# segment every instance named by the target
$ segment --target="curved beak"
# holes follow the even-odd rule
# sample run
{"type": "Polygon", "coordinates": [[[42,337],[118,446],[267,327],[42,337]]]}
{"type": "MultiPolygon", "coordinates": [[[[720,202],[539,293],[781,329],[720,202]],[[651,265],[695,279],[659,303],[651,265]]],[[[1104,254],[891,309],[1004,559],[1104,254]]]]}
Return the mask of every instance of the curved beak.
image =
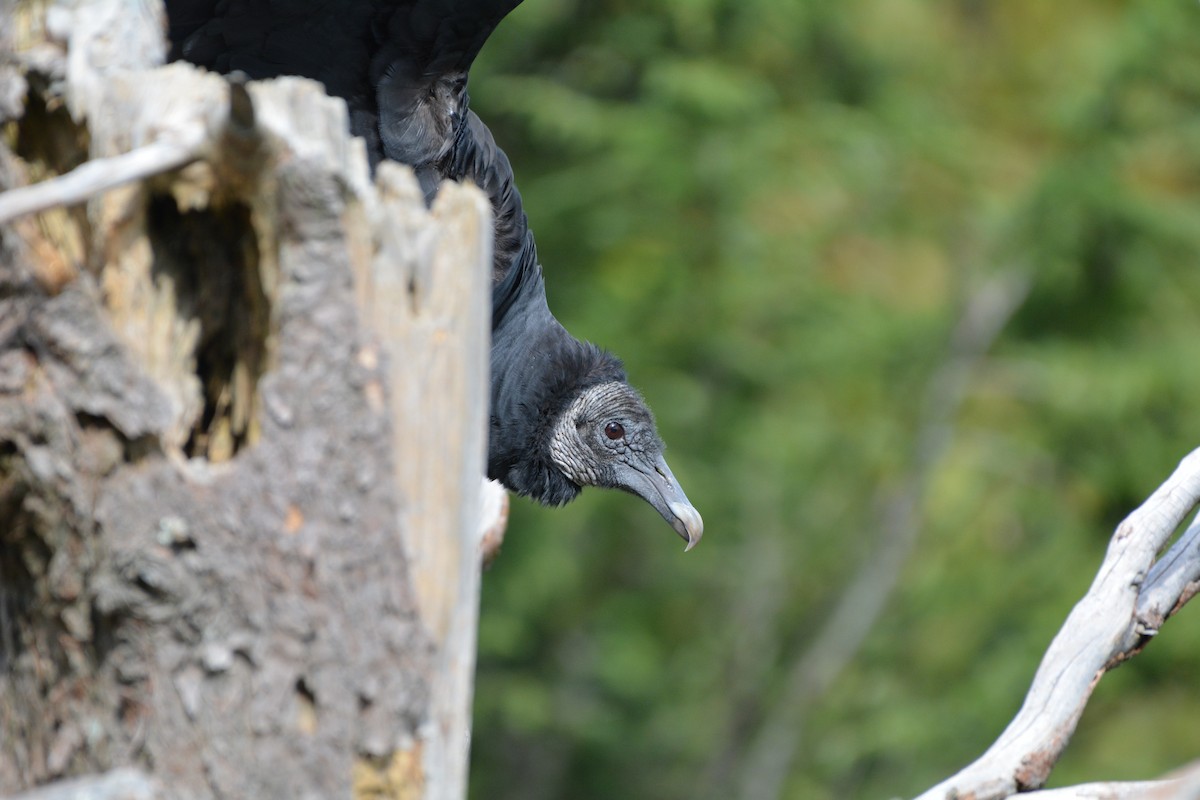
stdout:
{"type": "Polygon", "coordinates": [[[663,457],[658,454],[652,463],[647,465],[650,469],[642,469],[642,463],[630,470],[622,488],[639,496],[655,508],[672,527],[687,543],[685,552],[691,550],[699,541],[703,533],[703,522],[702,517],[686,496],[663,457]]]}

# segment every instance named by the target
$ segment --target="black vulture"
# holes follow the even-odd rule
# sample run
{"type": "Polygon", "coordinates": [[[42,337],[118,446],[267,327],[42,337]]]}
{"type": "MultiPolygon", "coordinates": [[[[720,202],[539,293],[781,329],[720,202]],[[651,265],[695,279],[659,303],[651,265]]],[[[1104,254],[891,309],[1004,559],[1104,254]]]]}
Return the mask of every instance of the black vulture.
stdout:
{"type": "Polygon", "coordinates": [[[467,72],[490,33],[521,0],[167,0],[173,56],[224,73],[239,71],[254,79],[289,74],[321,80],[328,92],[347,100],[353,133],[365,139],[373,168],[384,157],[413,167],[429,203],[441,179],[470,180],[490,196],[495,218],[488,476],[514,491],[551,506],[573,500],[585,485],[621,489],[643,497],[693,547],[701,536],[704,524],[668,467],[653,417],[642,397],[629,384],[619,358],[568,333],[549,310],[534,241],[508,159],[478,116],[468,108],[467,72]]]}

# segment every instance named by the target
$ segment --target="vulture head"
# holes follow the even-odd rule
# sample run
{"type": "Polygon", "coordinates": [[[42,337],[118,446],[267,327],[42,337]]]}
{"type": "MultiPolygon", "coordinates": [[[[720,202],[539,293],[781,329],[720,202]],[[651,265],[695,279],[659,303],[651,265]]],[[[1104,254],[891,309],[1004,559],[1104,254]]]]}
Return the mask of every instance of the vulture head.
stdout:
{"type": "Polygon", "coordinates": [[[653,506],[687,543],[685,550],[690,550],[703,535],[703,520],[684,493],[663,456],[664,445],[657,432],[652,414],[641,396],[624,381],[612,381],[588,387],[576,396],[553,424],[549,444],[550,461],[574,485],[620,489],[637,495],[653,506]]]}
{"type": "Polygon", "coordinates": [[[505,371],[506,358],[494,358],[492,428],[489,450],[489,476],[502,481],[508,488],[547,505],[560,505],[574,499],[585,486],[619,489],[640,497],[654,508],[687,543],[687,551],[696,545],[703,534],[703,519],[687,497],[664,458],[664,445],[657,431],[653,415],[641,395],[627,383],[621,362],[614,356],[590,344],[566,337],[565,330],[552,347],[535,348],[540,355],[519,358],[520,370],[505,371]],[[540,364],[546,370],[536,377],[529,371],[529,364],[540,364]]]}

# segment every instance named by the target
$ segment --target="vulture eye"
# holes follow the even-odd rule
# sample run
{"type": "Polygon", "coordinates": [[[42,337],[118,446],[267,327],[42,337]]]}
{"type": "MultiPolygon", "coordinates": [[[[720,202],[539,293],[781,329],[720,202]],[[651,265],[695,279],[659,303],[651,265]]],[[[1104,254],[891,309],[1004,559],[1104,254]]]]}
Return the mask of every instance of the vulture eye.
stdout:
{"type": "Polygon", "coordinates": [[[609,440],[616,440],[621,438],[625,435],[625,431],[623,427],[619,422],[611,421],[605,426],[605,434],[609,440]]]}

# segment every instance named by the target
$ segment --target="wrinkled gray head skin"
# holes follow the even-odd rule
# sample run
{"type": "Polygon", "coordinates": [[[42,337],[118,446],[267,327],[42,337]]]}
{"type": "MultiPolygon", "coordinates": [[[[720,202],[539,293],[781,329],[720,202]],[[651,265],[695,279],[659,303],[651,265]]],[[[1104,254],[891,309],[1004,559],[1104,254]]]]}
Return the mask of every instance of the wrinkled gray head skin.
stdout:
{"type": "Polygon", "coordinates": [[[588,388],[573,401],[555,424],[550,445],[551,461],[576,485],[621,489],[639,496],[652,505],[687,543],[685,551],[695,546],[703,535],[703,520],[674,477],[663,456],[664,445],[657,432],[652,414],[640,395],[625,382],[608,382],[588,388]]]}

